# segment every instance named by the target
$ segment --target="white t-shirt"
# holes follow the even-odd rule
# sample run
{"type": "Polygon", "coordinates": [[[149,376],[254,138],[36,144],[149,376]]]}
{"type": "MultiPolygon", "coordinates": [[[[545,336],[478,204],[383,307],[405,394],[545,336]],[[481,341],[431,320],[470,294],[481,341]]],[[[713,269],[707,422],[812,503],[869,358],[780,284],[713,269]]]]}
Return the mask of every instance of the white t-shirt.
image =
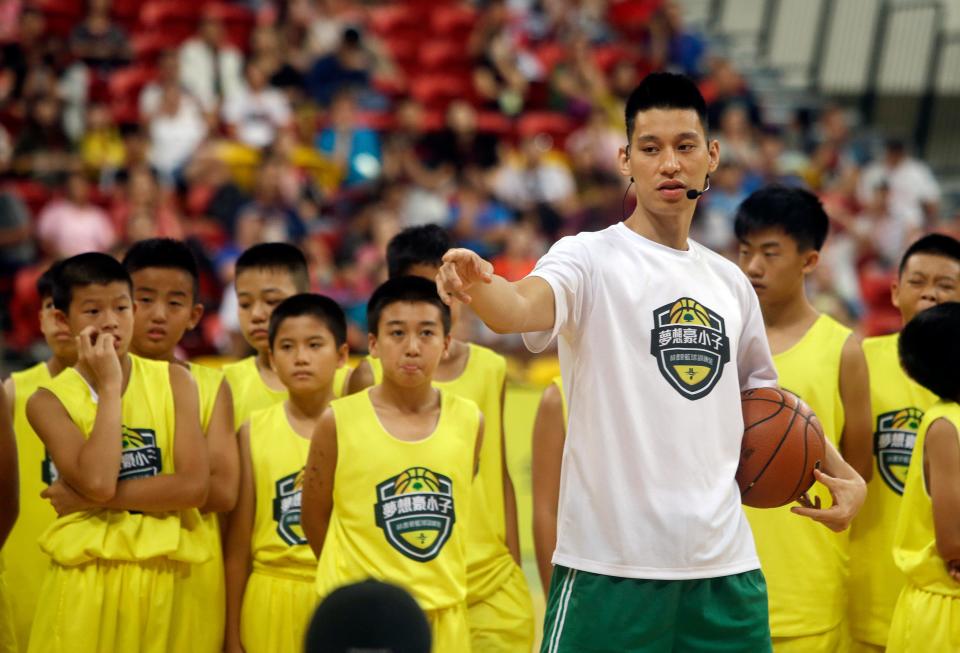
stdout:
{"type": "Polygon", "coordinates": [[[531,275],[545,279],[555,291],[556,320],[553,331],[523,334],[528,349],[539,353],[559,334],[559,358],[570,412],[561,475],[555,564],[594,573],[622,577],[671,580],[718,577],[760,568],[751,532],[742,510],[735,477],[743,432],[740,391],[750,388],[776,385],[777,380],[755,291],[736,265],[691,240],[687,251],[680,251],[649,241],[620,223],[602,231],[563,238],[540,260],[531,275]]]}
{"type": "Polygon", "coordinates": [[[929,167],[924,163],[912,158],[907,158],[894,168],[890,168],[882,161],[870,165],[863,172],[858,190],[859,198],[865,205],[871,201],[876,188],[884,181],[889,185],[889,208],[891,215],[901,221],[909,229],[923,226],[924,216],[923,203],[939,203],[941,194],[939,186],[929,167]]]}

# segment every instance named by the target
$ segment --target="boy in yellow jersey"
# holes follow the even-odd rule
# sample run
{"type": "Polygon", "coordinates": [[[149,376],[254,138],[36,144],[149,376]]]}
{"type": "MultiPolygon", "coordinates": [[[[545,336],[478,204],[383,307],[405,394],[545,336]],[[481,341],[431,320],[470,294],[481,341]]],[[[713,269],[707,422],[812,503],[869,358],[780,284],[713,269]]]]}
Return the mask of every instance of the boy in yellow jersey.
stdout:
{"type": "Polygon", "coordinates": [[[206,503],[201,509],[210,557],[208,561],[194,567],[183,580],[183,595],[190,605],[183,612],[184,621],[177,630],[192,651],[218,653],[222,650],[225,618],[225,586],[218,514],[229,512],[236,503],[239,481],[239,457],[233,425],[233,410],[230,390],[220,370],[185,362],[177,357],[176,347],[186,332],[198,324],[203,314],[203,307],[199,300],[199,271],[194,255],[183,242],[170,239],[149,239],[134,243],[122,261],[133,281],[133,296],[136,307],[131,352],[144,358],[176,364],[190,371],[199,389],[200,423],[206,441],[210,471],[210,485],[206,503]]]}
{"type": "Polygon", "coordinates": [[[198,508],[206,502],[209,477],[206,448],[201,431],[196,385],[188,371],[177,365],[144,359],[128,353],[134,327],[131,278],[120,263],[105,254],[87,253],[67,259],[57,268],[53,296],[57,319],[65,322],[77,339],[78,363],[42,385],[27,402],[27,419],[46,447],[59,477],[44,493],[60,515],[41,538],[41,548],[53,559],[40,592],[28,650],[34,652],[164,651],[177,649],[177,628],[184,605],[177,579],[208,558],[198,508]]]}
{"type": "MultiPolygon", "coordinates": [[[[819,263],[819,252],[827,236],[829,220],[818,199],[803,189],[770,186],[752,194],[738,208],[734,228],[740,244],[739,263],[757,293],[780,386],[802,397],[818,416],[828,440],[860,475],[869,479],[872,464],[869,396],[866,365],[860,343],[850,330],[813,308],[806,295],[803,282],[819,263]]],[[[845,621],[848,568],[848,532],[837,533],[811,521],[797,518],[788,507],[766,510],[746,508],[768,588],[771,634],[775,653],[834,653],[847,650],[849,642],[845,621]]],[[[830,489],[818,484],[811,490],[814,504],[831,505],[830,489]]]]}
{"type": "Polygon", "coordinates": [[[899,343],[900,360],[908,375],[940,399],[925,413],[918,432],[908,471],[894,538],[893,556],[897,566],[906,577],[906,583],[897,600],[890,628],[886,650],[890,653],[920,653],[960,650],[960,519],[960,426],[960,379],[956,372],[960,364],[960,348],[955,345],[960,329],[960,303],[948,302],[920,312],[903,329],[899,343]]]}
{"type": "Polygon", "coordinates": [[[55,473],[42,443],[33,430],[26,417],[26,402],[40,384],[49,381],[63,370],[75,364],[77,355],[75,341],[65,323],[56,319],[52,296],[56,263],[40,276],[37,282],[37,290],[42,303],[39,315],[40,327],[51,353],[48,359],[25,370],[13,373],[4,385],[8,406],[12,408],[14,429],[17,445],[20,475],[20,516],[5,546],[4,555],[7,560],[16,560],[16,565],[8,565],[6,573],[8,585],[18,589],[11,599],[15,627],[19,649],[26,650],[39,591],[49,563],[49,557],[41,551],[38,542],[41,535],[57,516],[53,506],[39,495],[54,479],[55,473]]]}
{"type": "MultiPolygon", "coordinates": [[[[936,396],[909,378],[901,367],[897,351],[899,333],[865,339],[863,345],[869,371],[874,433],[874,472],[868,486],[868,496],[863,508],[851,526],[849,615],[854,653],[883,653],[894,606],[905,579],[897,568],[892,555],[893,539],[907,472],[917,431],[924,414],[936,401],[936,396]]],[[[960,242],[946,235],[930,234],[919,239],[908,248],[901,261],[897,279],[892,283],[891,296],[906,325],[920,311],[945,302],[960,300],[960,242]]]]}
{"type": "Polygon", "coordinates": [[[545,596],[549,594],[549,588],[553,570],[552,557],[556,546],[559,493],[563,451],[566,434],[566,403],[563,393],[562,377],[554,378],[541,397],[533,427],[531,468],[533,503],[533,530],[538,571],[545,596]]]}
{"type": "MultiPolygon", "coordinates": [[[[468,608],[473,653],[529,652],[533,638],[533,610],[526,581],[520,566],[519,542],[515,493],[508,470],[503,422],[503,407],[506,367],[506,359],[489,349],[452,338],[448,356],[442,359],[434,376],[435,386],[473,401],[480,407],[485,417],[484,445],[480,454],[480,466],[474,490],[472,520],[467,530],[468,608]]],[[[387,248],[387,260],[390,279],[412,274],[433,281],[442,262],[442,256],[451,246],[447,232],[436,224],[407,228],[392,239],[387,248]]],[[[369,355],[355,370],[349,381],[350,392],[356,392],[381,381],[383,377],[381,360],[369,355]]],[[[459,305],[452,309],[452,325],[457,326],[459,305]]]]}
{"type": "MultiPolygon", "coordinates": [[[[223,369],[233,394],[235,428],[239,429],[253,411],[269,407],[286,399],[288,394],[274,371],[270,368],[268,329],[270,314],[281,301],[295,294],[309,292],[310,286],[307,262],[303,253],[295,246],[284,243],[264,243],[249,248],[238,258],[235,269],[235,285],[238,303],[238,317],[243,336],[256,353],[240,361],[226,365],[223,369]]],[[[349,368],[345,366],[337,371],[334,387],[335,396],[343,395],[348,380],[349,368]]]]}
{"type": "Polygon", "coordinates": [[[334,373],[347,362],[346,317],[335,301],[321,295],[299,294],[284,300],[270,315],[269,344],[273,368],[289,392],[288,400],[255,412],[240,431],[242,468],[240,499],[230,518],[225,558],[228,578],[228,619],[227,652],[265,653],[300,650],[316,600],[315,582],[317,559],[304,537],[300,522],[303,473],[311,438],[320,417],[333,398],[334,373]]]}
{"type": "Polygon", "coordinates": [[[10,593],[6,578],[4,560],[7,556],[6,541],[19,515],[19,488],[17,450],[11,417],[6,396],[0,392],[0,653],[14,653],[18,650],[12,610],[10,603],[10,593]]]}
{"type": "Polygon", "coordinates": [[[483,419],[476,403],[432,386],[433,374],[449,345],[450,311],[440,300],[433,283],[413,276],[388,280],[375,291],[367,308],[371,352],[383,361],[384,381],[365,391],[334,401],[322,417],[311,443],[304,481],[302,519],[305,536],[319,558],[316,586],[321,598],[343,585],[370,577],[406,587],[415,597],[430,621],[435,653],[471,651],[467,617],[466,525],[470,523],[472,487],[483,439],[483,419]]]}

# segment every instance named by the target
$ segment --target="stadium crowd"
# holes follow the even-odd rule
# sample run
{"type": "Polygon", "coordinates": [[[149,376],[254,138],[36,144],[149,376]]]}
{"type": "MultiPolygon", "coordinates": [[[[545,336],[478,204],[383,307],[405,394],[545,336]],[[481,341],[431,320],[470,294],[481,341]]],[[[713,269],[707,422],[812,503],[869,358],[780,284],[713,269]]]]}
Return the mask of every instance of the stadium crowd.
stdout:
{"type": "Polygon", "coordinates": [[[912,157],[903,143],[869,138],[856,130],[856,115],[836,105],[799,113],[790,124],[772,125],[744,77],[699,33],[688,28],[675,0],[515,0],[364,2],[341,0],[193,0],[7,0],[0,4],[0,282],[7,349],[22,353],[38,342],[36,279],[52,260],[90,250],[121,253],[134,241],[157,235],[186,239],[202,263],[207,318],[188,343],[191,353],[242,353],[232,289],[233,265],[240,252],[256,243],[279,240],[298,244],[308,255],[313,286],[342,303],[352,321],[351,346],[364,349],[364,310],[369,293],[386,277],[384,254],[387,241],[404,226],[436,222],[449,228],[456,241],[492,259],[499,275],[521,279],[552,242],[564,234],[608,226],[631,209],[627,182],[617,169],[625,98],[647,71],[677,70],[696,78],[708,102],[712,133],[721,143],[722,161],[693,225],[697,239],[718,251],[734,254],[733,210],[750,192],[769,182],[803,185],[819,193],[834,223],[814,292],[821,308],[873,335],[899,326],[899,317],[887,300],[888,274],[917,232],[952,226],[941,207],[940,190],[928,166],[912,157]]]}

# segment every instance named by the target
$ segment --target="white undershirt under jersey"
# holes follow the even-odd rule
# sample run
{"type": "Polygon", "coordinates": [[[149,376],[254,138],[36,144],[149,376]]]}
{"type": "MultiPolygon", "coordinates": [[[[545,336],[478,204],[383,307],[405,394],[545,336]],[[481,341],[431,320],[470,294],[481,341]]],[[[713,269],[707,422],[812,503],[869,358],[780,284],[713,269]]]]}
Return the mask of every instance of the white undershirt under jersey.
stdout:
{"type": "Polygon", "coordinates": [[[740,390],[776,384],[777,380],[755,292],[736,265],[691,240],[687,251],[679,251],[647,240],[620,223],[604,230],[560,239],[530,273],[547,281],[555,291],[556,317],[553,331],[523,334],[528,349],[538,353],[559,335],[559,355],[569,414],[561,477],[555,564],[594,573],[623,577],[665,580],[718,577],[760,568],[735,479],[743,430],[740,390]]]}

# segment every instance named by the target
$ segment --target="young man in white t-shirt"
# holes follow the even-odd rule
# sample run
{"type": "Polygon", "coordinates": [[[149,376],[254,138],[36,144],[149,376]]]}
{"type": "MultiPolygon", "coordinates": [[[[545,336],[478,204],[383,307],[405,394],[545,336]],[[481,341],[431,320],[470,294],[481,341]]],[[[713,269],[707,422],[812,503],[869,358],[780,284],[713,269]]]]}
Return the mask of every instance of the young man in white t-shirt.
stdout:
{"type": "MultiPolygon", "coordinates": [[[[770,651],[765,585],[735,479],[743,430],[740,391],[777,383],[757,299],[750,284],[734,264],[687,238],[697,198],[719,161],[719,144],[706,138],[705,103],[692,81],[680,75],[658,73],[648,76],[628,99],[626,113],[628,144],[619,152],[621,173],[635,181],[638,207],[626,221],[596,233],[584,233],[558,241],[527,278],[513,284],[492,274],[492,266],[468,250],[450,250],[438,277],[438,288],[444,300],[469,302],[483,321],[497,332],[521,332],[530,350],[540,352],[559,336],[559,356],[570,413],[561,474],[556,549],[542,651],[770,651]]],[[[864,498],[863,482],[831,446],[822,476],[837,501],[828,509],[798,508],[834,528],[846,528],[864,498]]]]}

